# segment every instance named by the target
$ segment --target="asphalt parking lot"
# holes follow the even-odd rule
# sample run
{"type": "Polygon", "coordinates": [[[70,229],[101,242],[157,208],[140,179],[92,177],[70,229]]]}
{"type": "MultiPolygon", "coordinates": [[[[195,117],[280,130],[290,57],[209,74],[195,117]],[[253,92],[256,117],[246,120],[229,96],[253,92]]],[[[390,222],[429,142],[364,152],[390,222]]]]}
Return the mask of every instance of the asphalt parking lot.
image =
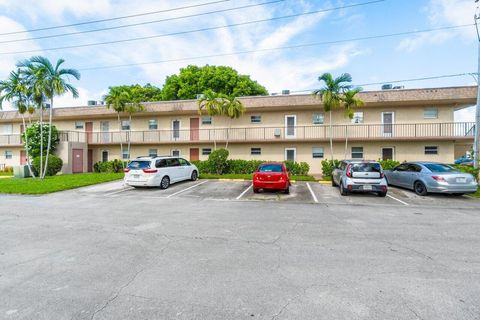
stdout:
{"type": "Polygon", "coordinates": [[[337,188],[317,183],[295,183],[289,195],[272,192],[254,194],[248,181],[200,181],[173,184],[169,189],[132,189],[115,182],[42,196],[0,195],[0,319],[303,319],[479,319],[480,313],[480,208],[478,200],[465,197],[436,196],[418,197],[408,190],[390,189],[392,197],[381,198],[372,194],[340,196],[337,188]]]}

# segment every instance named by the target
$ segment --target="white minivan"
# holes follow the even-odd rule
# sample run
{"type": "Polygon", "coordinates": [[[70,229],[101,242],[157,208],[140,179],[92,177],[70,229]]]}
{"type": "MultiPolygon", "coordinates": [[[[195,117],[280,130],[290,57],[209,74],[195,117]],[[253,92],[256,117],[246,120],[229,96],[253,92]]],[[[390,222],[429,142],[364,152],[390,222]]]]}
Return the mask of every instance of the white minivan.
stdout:
{"type": "Polygon", "coordinates": [[[159,157],[140,157],[130,162],[124,172],[125,172],[124,183],[133,187],[159,187],[163,189],[168,188],[170,184],[186,180],[190,180],[194,181],[198,179],[199,172],[197,167],[186,160],[182,158],[170,156],[163,156],[159,157]]]}

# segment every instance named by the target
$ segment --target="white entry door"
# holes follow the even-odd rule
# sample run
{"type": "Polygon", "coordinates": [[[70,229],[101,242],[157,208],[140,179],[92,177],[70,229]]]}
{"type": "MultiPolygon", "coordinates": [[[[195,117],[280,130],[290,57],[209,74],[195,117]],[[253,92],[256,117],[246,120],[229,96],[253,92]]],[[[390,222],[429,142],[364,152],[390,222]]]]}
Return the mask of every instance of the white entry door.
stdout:
{"type": "Polygon", "coordinates": [[[393,136],[394,132],[394,127],[395,113],[393,112],[382,112],[382,135],[385,136],[393,136]]]}
{"type": "Polygon", "coordinates": [[[286,115],[285,118],[285,137],[288,138],[295,138],[296,136],[296,115],[286,115]]]}

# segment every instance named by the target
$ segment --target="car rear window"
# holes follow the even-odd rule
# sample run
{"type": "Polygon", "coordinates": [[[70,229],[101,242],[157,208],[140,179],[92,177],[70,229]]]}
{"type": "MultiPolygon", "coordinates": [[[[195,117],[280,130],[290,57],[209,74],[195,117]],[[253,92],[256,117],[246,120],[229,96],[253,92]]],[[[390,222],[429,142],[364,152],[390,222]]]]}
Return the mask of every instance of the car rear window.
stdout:
{"type": "Polygon", "coordinates": [[[381,167],[379,163],[354,163],[351,168],[352,172],[381,172],[381,167]]]}
{"type": "Polygon", "coordinates": [[[444,164],[436,164],[432,163],[430,164],[424,164],[424,166],[428,169],[433,172],[456,172],[457,170],[452,167],[449,166],[444,164]]]}
{"type": "Polygon", "coordinates": [[[282,172],[282,165],[278,164],[265,164],[260,166],[258,171],[261,172],[282,172]]]}
{"type": "Polygon", "coordinates": [[[146,169],[150,168],[150,161],[132,161],[128,164],[128,168],[134,170],[139,170],[146,169]]]}

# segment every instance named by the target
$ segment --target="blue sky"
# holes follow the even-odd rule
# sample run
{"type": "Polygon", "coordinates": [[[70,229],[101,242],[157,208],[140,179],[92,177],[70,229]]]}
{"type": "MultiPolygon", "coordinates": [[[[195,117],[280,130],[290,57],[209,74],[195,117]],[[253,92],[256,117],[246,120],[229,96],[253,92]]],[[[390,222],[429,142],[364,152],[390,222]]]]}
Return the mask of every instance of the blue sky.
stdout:
{"type": "MultiPolygon", "coordinates": [[[[248,74],[272,92],[288,89],[292,91],[313,89],[319,85],[317,77],[325,71],[337,75],[344,72],[351,73],[356,84],[362,84],[470,72],[477,70],[477,40],[474,27],[360,41],[273,51],[108,69],[84,70],[85,68],[140,63],[216,54],[346,39],[473,23],[475,8],[474,0],[388,0],[352,8],[240,26],[125,43],[50,51],[44,49],[117,40],[213,27],[367,2],[372,0],[358,0],[302,1],[286,0],[266,5],[196,17],[114,30],[47,39],[5,43],[5,41],[87,30],[162,19],[268,2],[272,0],[231,0],[189,9],[179,10],[133,18],[60,29],[0,36],[0,78],[5,78],[18,60],[41,54],[53,60],[65,58],[66,66],[81,69],[82,79],[74,83],[80,90],[81,96],[77,101],[66,96],[58,99],[57,106],[85,105],[88,99],[100,99],[111,85],[151,83],[160,87],[167,76],[189,64],[229,65],[244,74],[248,74]],[[31,53],[2,54],[27,50],[39,50],[31,53]]],[[[29,30],[36,28],[68,24],[168,9],[209,2],[214,0],[174,0],[150,1],[98,0],[94,1],[66,0],[62,1],[48,0],[34,1],[0,0],[0,33],[29,30]]],[[[453,86],[475,84],[471,76],[461,77],[402,83],[408,88],[453,86]]],[[[473,116],[471,109],[461,113],[461,118],[473,116]]],[[[379,89],[380,85],[364,86],[365,91],[379,89]]]]}

